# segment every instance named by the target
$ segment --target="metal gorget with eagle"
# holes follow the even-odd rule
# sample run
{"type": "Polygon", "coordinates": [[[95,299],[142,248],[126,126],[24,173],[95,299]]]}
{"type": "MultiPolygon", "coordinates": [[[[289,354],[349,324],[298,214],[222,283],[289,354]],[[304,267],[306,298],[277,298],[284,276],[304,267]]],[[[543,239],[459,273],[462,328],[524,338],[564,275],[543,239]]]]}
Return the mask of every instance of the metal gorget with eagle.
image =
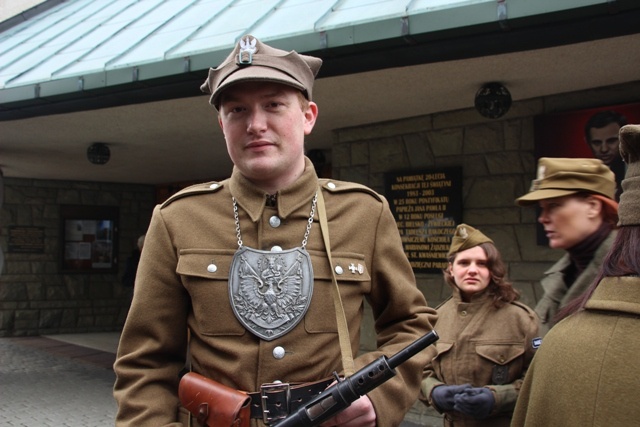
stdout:
{"type": "Polygon", "coordinates": [[[243,246],[240,232],[237,203],[233,197],[234,213],[239,249],[234,255],[229,274],[229,293],[231,305],[236,317],[245,328],[261,339],[269,341],[284,335],[293,329],[303,318],[309,307],[313,291],[313,271],[310,257],[305,248],[313,220],[318,194],[313,199],[311,213],[301,247],[286,250],[272,251],[259,250],[243,246]]]}

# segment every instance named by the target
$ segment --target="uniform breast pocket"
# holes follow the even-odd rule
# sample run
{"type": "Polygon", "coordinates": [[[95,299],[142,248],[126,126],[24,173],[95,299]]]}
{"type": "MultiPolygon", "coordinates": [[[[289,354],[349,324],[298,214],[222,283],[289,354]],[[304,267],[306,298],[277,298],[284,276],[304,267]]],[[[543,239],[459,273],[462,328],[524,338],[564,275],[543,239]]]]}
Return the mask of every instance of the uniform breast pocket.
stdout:
{"type": "Polygon", "coordinates": [[[235,251],[223,250],[195,249],[184,249],[180,251],[176,272],[180,276],[185,287],[191,296],[192,308],[198,328],[203,335],[220,336],[243,335],[246,331],[236,318],[230,303],[228,282],[230,267],[235,251]]]}
{"type": "Polygon", "coordinates": [[[521,377],[523,366],[523,356],[525,352],[524,343],[508,342],[500,342],[484,343],[476,343],[476,352],[485,368],[484,372],[490,373],[491,377],[489,383],[498,385],[510,383],[521,377]]]}
{"type": "MultiPolygon", "coordinates": [[[[337,333],[336,314],[332,289],[335,285],[333,284],[331,268],[325,253],[310,250],[314,274],[314,285],[313,294],[310,306],[304,320],[305,328],[308,333],[337,333]]],[[[347,322],[357,319],[361,314],[361,309],[364,295],[370,288],[371,277],[363,255],[352,253],[337,253],[332,253],[335,275],[340,290],[341,300],[346,314],[347,322]]]]}
{"type": "Polygon", "coordinates": [[[452,365],[456,362],[450,356],[453,343],[439,340],[434,344],[435,351],[436,353],[431,362],[434,371],[438,377],[444,381],[451,380],[444,375],[451,372],[455,372],[455,366],[452,365]]]}

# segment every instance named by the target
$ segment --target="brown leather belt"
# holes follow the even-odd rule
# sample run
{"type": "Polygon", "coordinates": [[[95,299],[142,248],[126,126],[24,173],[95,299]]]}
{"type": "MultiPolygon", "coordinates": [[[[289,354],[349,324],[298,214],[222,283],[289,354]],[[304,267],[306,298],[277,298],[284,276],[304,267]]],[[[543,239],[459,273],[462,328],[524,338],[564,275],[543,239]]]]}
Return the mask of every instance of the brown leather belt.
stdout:
{"type": "Polygon", "coordinates": [[[301,406],[307,403],[309,400],[323,392],[335,380],[334,376],[315,382],[293,384],[285,383],[273,383],[263,384],[260,391],[248,394],[251,398],[251,418],[257,418],[262,419],[265,424],[282,419],[294,412],[301,406]]]}

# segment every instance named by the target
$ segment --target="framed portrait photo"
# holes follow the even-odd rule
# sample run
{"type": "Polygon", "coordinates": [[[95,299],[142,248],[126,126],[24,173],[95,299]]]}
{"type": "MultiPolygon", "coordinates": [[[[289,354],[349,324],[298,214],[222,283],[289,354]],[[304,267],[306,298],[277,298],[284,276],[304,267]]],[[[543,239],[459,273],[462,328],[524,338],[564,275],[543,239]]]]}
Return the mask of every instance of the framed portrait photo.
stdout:
{"type": "Polygon", "coordinates": [[[640,103],[613,105],[536,116],[534,120],[535,144],[535,152],[536,160],[543,157],[600,158],[615,174],[619,189],[617,197],[621,191],[620,183],[624,177],[625,166],[619,153],[618,131],[624,124],[640,124],[640,103]]]}

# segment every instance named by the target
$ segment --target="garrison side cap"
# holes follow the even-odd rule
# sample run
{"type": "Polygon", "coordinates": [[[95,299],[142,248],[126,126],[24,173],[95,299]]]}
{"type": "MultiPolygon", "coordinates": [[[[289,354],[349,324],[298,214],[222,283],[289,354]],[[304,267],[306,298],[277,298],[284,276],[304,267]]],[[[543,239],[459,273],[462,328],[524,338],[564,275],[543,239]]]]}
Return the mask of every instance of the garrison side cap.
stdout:
{"type": "Polygon", "coordinates": [[[221,93],[231,85],[243,82],[254,81],[271,82],[283,84],[293,87],[301,91],[308,100],[312,100],[312,92],[314,80],[322,64],[322,60],[316,57],[298,54],[295,50],[289,52],[266,45],[256,38],[250,35],[244,35],[226,59],[216,68],[210,68],[208,77],[199,89],[206,93],[211,93],[210,103],[219,110],[221,93]]]}
{"type": "Polygon", "coordinates": [[[531,205],[541,200],[565,196],[581,192],[595,193],[603,196],[617,206],[615,202],[616,183],[614,173],[600,159],[574,158],[557,158],[541,157],[538,162],[536,179],[533,180],[528,193],[516,199],[516,204],[523,206],[531,205]]]}
{"type": "Polygon", "coordinates": [[[450,248],[447,256],[449,257],[454,254],[474,247],[484,243],[494,243],[491,239],[478,230],[473,227],[463,223],[458,225],[453,236],[450,248]]]}

